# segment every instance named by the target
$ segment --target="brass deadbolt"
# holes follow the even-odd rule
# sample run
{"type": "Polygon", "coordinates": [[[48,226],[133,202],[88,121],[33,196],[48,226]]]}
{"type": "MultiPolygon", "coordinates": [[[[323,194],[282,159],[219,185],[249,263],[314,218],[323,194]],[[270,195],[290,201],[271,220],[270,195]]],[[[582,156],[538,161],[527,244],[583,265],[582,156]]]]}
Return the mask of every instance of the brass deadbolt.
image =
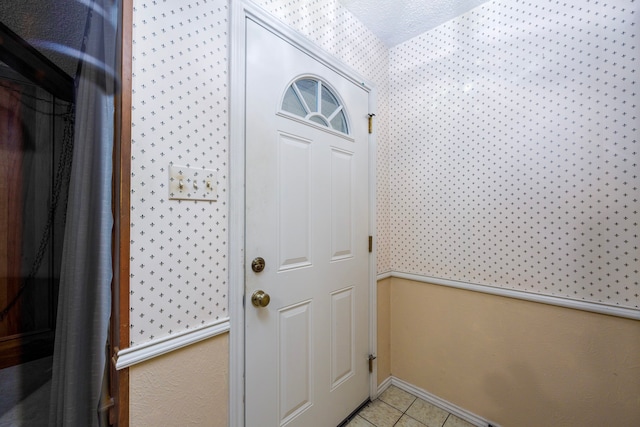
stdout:
{"type": "Polygon", "coordinates": [[[265,266],[265,260],[261,257],[257,257],[252,261],[251,266],[252,270],[257,273],[258,273],[264,270],[265,266]]]}

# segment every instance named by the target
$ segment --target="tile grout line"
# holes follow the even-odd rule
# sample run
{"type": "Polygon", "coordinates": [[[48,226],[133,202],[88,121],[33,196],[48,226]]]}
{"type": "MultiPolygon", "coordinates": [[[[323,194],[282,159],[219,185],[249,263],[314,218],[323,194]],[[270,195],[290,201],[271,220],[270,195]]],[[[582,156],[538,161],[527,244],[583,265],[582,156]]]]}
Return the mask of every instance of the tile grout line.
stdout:
{"type": "MultiPolygon", "coordinates": [[[[408,393],[414,398],[404,411],[389,403],[383,400],[379,397],[373,401],[370,401],[369,404],[370,404],[377,400],[384,404],[401,412],[401,414],[397,421],[394,423],[392,427],[397,426],[400,421],[405,415],[411,419],[426,427],[429,427],[421,421],[413,417],[407,413],[412,406],[419,398],[411,393],[408,393]]],[[[440,426],[440,427],[444,427],[449,419],[453,414],[445,410],[447,415],[440,426]]],[[[367,419],[363,417],[362,418],[374,427],[381,427],[367,419]]],[[[360,416],[361,409],[354,417],[360,416]]]]}
{"type": "MultiPolygon", "coordinates": [[[[412,401],[402,413],[399,419],[395,422],[393,427],[395,427],[402,419],[405,415],[409,418],[413,420],[426,427],[428,427],[426,424],[407,414],[408,411],[411,407],[418,399],[418,398],[419,397],[411,395],[414,397],[412,401]]],[[[445,418],[445,423],[448,418],[451,414],[449,412],[446,419],[445,418]]],[[[387,402],[381,401],[385,404],[387,402]]],[[[441,427],[444,427],[444,422],[443,424],[441,427]]]]}

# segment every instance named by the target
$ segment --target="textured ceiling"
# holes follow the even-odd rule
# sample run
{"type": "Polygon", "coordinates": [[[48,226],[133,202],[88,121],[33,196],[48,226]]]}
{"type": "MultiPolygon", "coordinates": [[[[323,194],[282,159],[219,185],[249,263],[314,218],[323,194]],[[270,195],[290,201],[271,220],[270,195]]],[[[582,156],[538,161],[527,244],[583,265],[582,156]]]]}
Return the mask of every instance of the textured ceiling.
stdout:
{"type": "Polygon", "coordinates": [[[389,47],[394,46],[425,32],[486,2],[488,0],[337,0],[361,21],[389,47]]]}
{"type": "MultiPolygon", "coordinates": [[[[389,47],[394,46],[429,30],[487,1],[488,0],[337,0],[360,20],[389,47]]],[[[82,0],[0,0],[0,20],[28,41],[37,45],[43,42],[48,42],[72,49],[79,49],[82,37],[87,12],[82,0]]],[[[57,50],[40,48],[44,54],[60,66],[71,76],[75,75],[78,60],[57,50]]]]}

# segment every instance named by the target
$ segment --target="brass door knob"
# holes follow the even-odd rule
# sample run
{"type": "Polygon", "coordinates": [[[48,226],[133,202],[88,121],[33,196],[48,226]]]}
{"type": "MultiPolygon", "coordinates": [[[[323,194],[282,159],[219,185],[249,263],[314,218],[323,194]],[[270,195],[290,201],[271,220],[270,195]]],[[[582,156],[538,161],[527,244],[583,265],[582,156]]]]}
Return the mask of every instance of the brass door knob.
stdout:
{"type": "Polygon", "coordinates": [[[270,296],[262,290],[258,290],[253,293],[251,298],[252,304],[256,307],[260,308],[261,307],[267,307],[270,302],[270,296]]]}

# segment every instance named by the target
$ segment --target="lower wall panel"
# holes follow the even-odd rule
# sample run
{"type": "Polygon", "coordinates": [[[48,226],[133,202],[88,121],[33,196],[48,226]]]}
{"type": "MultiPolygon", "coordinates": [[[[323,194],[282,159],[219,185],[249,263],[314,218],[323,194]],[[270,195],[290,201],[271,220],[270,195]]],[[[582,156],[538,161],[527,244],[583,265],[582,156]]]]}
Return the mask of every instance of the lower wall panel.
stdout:
{"type": "MultiPolygon", "coordinates": [[[[464,409],[504,426],[525,426],[640,425],[640,362],[640,321],[609,316],[396,278],[389,278],[378,281],[378,337],[377,362],[379,383],[391,375],[464,409]]],[[[222,334],[130,367],[130,425],[199,426],[223,427],[228,425],[228,334],[222,334]]]]}
{"type": "Polygon", "coordinates": [[[390,278],[390,300],[391,374],[460,407],[505,426],[525,426],[640,425],[640,321],[610,316],[395,278],[390,278]]]}
{"type": "Polygon", "coordinates": [[[228,426],[229,380],[229,353],[228,334],[225,333],[130,367],[130,426],[193,426],[224,427],[228,426]]]}

